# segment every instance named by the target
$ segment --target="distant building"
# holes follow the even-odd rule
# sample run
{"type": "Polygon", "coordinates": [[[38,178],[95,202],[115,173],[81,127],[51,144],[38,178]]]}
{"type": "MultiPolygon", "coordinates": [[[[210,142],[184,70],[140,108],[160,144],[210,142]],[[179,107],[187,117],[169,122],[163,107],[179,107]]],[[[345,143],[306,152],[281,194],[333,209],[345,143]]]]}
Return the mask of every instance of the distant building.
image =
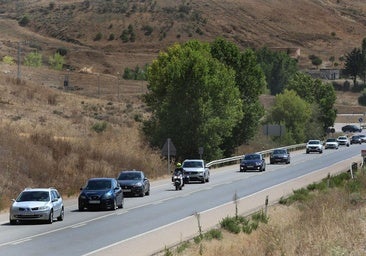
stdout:
{"type": "Polygon", "coordinates": [[[305,72],[311,76],[311,77],[319,79],[328,80],[335,80],[340,79],[340,75],[341,71],[340,69],[322,68],[324,69],[314,70],[308,70],[305,72]]]}

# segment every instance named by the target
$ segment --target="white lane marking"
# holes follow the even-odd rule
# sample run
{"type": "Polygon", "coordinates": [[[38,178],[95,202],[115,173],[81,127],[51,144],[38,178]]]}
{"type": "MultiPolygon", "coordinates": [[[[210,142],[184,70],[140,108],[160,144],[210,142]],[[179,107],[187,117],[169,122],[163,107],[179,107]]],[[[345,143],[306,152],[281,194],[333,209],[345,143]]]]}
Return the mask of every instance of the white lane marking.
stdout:
{"type": "Polygon", "coordinates": [[[77,228],[82,227],[86,225],[86,223],[82,223],[78,224],[71,226],[71,228],[77,228]]]}
{"type": "MultiPolygon", "coordinates": [[[[89,256],[107,249],[112,247],[137,238],[141,237],[145,235],[165,228],[176,224],[177,223],[182,222],[193,216],[187,216],[187,217],[165,225],[140,234],[114,243],[98,249],[82,255],[83,256],[89,256]]],[[[306,176],[310,175],[313,173],[321,172],[323,170],[329,168],[347,160],[343,160],[335,163],[327,167],[322,168],[316,171],[309,173],[303,175],[273,186],[261,190],[254,193],[241,198],[239,198],[239,200],[243,200],[247,198],[252,197],[263,192],[264,191],[270,190],[285,184],[290,183],[296,180],[301,179],[306,176]]],[[[231,204],[234,202],[227,202],[227,203],[208,209],[201,212],[199,213],[205,213],[231,204]]]]}
{"type": "Polygon", "coordinates": [[[21,239],[23,240],[19,240],[13,243],[12,244],[12,245],[16,245],[27,242],[33,240],[31,239],[21,239]]]}

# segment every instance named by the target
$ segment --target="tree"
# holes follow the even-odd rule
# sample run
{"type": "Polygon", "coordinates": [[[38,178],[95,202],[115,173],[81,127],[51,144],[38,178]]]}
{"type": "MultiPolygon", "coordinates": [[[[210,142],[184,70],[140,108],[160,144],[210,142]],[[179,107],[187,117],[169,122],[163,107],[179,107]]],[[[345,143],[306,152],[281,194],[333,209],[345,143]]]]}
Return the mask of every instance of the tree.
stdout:
{"type": "Polygon", "coordinates": [[[310,55],[309,58],[311,60],[312,64],[316,66],[318,68],[322,63],[322,59],[319,57],[314,55],[310,55]]]}
{"type": "Polygon", "coordinates": [[[263,48],[257,51],[257,58],[259,63],[262,68],[265,75],[268,87],[272,95],[275,95],[279,93],[283,92],[285,86],[290,78],[296,73],[298,69],[296,60],[292,59],[288,54],[281,52],[276,52],[272,51],[267,48],[263,48]]]}
{"type": "Polygon", "coordinates": [[[25,57],[24,61],[24,65],[32,67],[38,67],[42,66],[42,55],[39,53],[35,51],[36,52],[31,52],[25,57]]]}
{"type": "Polygon", "coordinates": [[[361,75],[364,69],[364,60],[361,49],[357,48],[354,48],[351,52],[346,54],[345,59],[345,63],[344,74],[351,77],[353,81],[353,85],[356,86],[357,84],[357,76],[361,75]]]}
{"type": "Polygon", "coordinates": [[[286,131],[285,138],[281,138],[286,144],[303,143],[306,139],[306,131],[307,127],[304,125],[310,121],[312,111],[311,109],[311,105],[301,98],[295,91],[291,90],[286,90],[281,94],[276,95],[275,102],[273,106],[267,119],[268,123],[273,123],[286,126],[286,131]]]}
{"type": "Polygon", "coordinates": [[[193,40],[183,44],[176,44],[168,49],[167,52],[161,52],[158,57],[148,68],[148,92],[144,97],[144,101],[151,110],[151,118],[144,122],[143,131],[153,146],[161,147],[167,138],[171,138],[177,150],[178,159],[198,156],[198,148],[203,147],[206,160],[216,159],[222,157],[222,151],[221,146],[225,138],[231,135],[233,128],[242,118],[242,104],[239,89],[235,83],[235,72],[211,56],[209,44],[193,40]]]}
{"type": "Polygon", "coordinates": [[[49,63],[52,68],[56,70],[62,70],[64,62],[64,58],[61,54],[60,55],[57,51],[54,55],[49,57],[49,63]]]}
{"type": "Polygon", "coordinates": [[[320,79],[312,79],[309,75],[302,73],[298,72],[289,82],[287,88],[289,90],[294,90],[300,97],[306,101],[311,104],[317,104],[316,108],[319,108],[316,115],[316,119],[319,123],[319,127],[325,132],[329,126],[333,126],[336,116],[336,110],[334,109],[334,105],[336,98],[334,87],[330,84],[323,83],[320,79]]]}
{"type": "Polygon", "coordinates": [[[225,156],[230,156],[235,148],[240,145],[247,142],[257,133],[261,118],[264,116],[264,111],[263,107],[259,101],[259,95],[264,92],[266,85],[265,76],[256,58],[255,52],[249,49],[242,52],[239,49],[236,45],[221,38],[217,38],[211,45],[211,52],[212,56],[229,67],[235,70],[235,79],[236,83],[239,88],[242,102],[243,116],[239,123],[235,127],[231,136],[227,137],[223,145],[223,149],[225,150],[225,156]]]}

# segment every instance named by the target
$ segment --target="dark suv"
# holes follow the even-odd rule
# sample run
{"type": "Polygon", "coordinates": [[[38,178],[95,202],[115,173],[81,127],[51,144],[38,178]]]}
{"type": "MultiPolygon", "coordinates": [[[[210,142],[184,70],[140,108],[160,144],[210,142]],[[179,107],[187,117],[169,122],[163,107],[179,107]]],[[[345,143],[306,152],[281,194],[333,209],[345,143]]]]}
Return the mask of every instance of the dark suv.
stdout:
{"type": "Polygon", "coordinates": [[[342,131],[345,132],[361,132],[362,130],[362,128],[361,128],[356,125],[346,125],[342,127],[342,131]]]}

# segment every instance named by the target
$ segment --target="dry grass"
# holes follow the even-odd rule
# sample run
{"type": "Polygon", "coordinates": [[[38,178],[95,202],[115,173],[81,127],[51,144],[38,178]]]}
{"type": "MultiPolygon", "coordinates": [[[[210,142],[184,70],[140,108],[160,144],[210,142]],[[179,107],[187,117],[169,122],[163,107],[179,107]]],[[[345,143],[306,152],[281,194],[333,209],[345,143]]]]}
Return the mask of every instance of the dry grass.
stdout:
{"type": "MultiPolygon", "coordinates": [[[[16,80],[6,75],[0,74],[0,170],[0,209],[8,207],[10,203],[10,198],[14,198],[25,187],[57,187],[65,197],[75,195],[88,178],[101,176],[116,177],[119,171],[132,168],[144,170],[151,180],[166,174],[166,165],[160,155],[160,150],[151,149],[144,141],[139,132],[140,123],[135,121],[134,117],[136,113],[141,113],[141,103],[133,93],[124,95],[128,100],[107,99],[86,97],[82,95],[44,86],[41,82],[28,80],[17,84],[16,80]],[[106,129],[98,134],[92,127],[103,122],[107,123],[106,129]]],[[[52,83],[50,79],[46,82],[52,83]]]]}
{"type": "MultiPolygon", "coordinates": [[[[332,189],[323,193],[319,193],[311,199],[303,203],[296,203],[290,206],[278,205],[271,207],[268,212],[269,220],[268,224],[260,224],[258,229],[249,235],[242,232],[236,235],[223,230],[223,240],[213,240],[209,241],[205,240],[199,244],[193,242],[189,242],[189,246],[182,252],[177,253],[177,248],[168,249],[173,255],[186,256],[204,255],[202,256],[237,255],[247,256],[258,255],[269,255],[273,256],[294,255],[366,255],[366,249],[364,245],[366,241],[366,224],[365,220],[366,208],[364,202],[365,198],[351,194],[343,189],[332,189]],[[352,198],[354,197],[358,198],[356,203],[352,198]]],[[[364,176],[362,182],[366,182],[364,176]]]]}

